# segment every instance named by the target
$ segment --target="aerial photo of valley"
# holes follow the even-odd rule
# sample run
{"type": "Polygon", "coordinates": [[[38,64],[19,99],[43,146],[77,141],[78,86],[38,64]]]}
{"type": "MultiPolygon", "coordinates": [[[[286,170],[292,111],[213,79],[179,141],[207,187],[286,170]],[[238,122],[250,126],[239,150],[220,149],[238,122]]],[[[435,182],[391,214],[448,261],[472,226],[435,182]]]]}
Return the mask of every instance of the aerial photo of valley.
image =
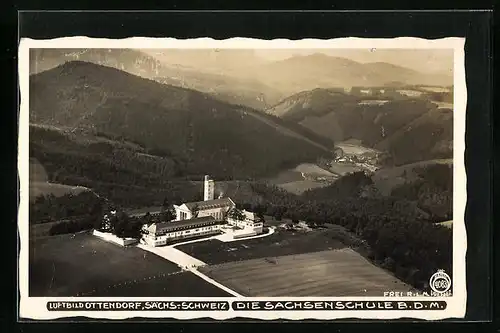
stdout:
{"type": "Polygon", "coordinates": [[[453,50],[435,49],[84,49],[30,49],[29,104],[29,297],[297,297],[385,296],[388,291],[412,295],[432,294],[429,278],[440,269],[452,276],[453,182],[453,50]]]}

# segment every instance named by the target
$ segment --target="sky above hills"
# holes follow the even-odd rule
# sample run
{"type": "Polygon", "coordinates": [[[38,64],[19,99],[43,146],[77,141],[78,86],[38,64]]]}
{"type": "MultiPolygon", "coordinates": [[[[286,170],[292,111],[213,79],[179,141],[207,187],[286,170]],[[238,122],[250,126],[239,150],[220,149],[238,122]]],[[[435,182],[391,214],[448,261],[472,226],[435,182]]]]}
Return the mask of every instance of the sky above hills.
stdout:
{"type": "Polygon", "coordinates": [[[396,83],[407,85],[421,84],[425,85],[448,86],[453,84],[453,52],[448,50],[368,49],[196,49],[116,49],[95,48],[91,49],[32,49],[30,53],[30,73],[39,73],[58,66],[66,62],[76,60],[90,62],[119,69],[129,73],[170,85],[189,88],[214,95],[232,104],[245,105],[259,109],[266,108],[293,94],[318,88],[349,88],[355,86],[379,86],[396,83]]]}
{"type": "Polygon", "coordinates": [[[294,50],[256,50],[256,54],[260,57],[270,60],[280,60],[301,55],[308,55],[316,53],[324,54],[330,56],[341,57],[362,63],[379,62],[384,62],[408,68],[425,73],[432,73],[451,72],[453,68],[453,50],[443,49],[424,50],[420,49],[327,49],[305,50],[296,49],[294,50]]]}
{"type": "Polygon", "coordinates": [[[426,50],[420,49],[250,49],[242,50],[224,49],[182,50],[150,49],[142,51],[168,63],[175,63],[179,65],[199,67],[204,65],[208,69],[212,67],[245,67],[275,61],[285,60],[297,56],[305,56],[315,54],[322,54],[330,56],[344,58],[361,63],[383,62],[412,69],[424,73],[451,74],[453,67],[453,49],[430,49],[426,50]]]}

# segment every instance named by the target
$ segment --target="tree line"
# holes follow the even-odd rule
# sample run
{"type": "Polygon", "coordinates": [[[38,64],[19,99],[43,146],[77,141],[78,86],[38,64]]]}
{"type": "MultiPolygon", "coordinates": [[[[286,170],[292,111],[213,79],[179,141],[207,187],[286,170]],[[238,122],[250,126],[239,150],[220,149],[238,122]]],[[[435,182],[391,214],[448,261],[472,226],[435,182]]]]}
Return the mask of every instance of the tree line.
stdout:
{"type": "Polygon", "coordinates": [[[34,202],[30,203],[30,224],[35,224],[55,222],[49,229],[49,235],[65,234],[78,232],[95,228],[99,225],[104,210],[109,201],[97,196],[92,191],[85,191],[78,194],[67,194],[57,197],[51,194],[38,197],[34,202]]]}
{"type": "MultiPolygon", "coordinates": [[[[372,180],[361,171],[343,177],[329,187],[309,191],[300,196],[294,195],[264,182],[252,182],[248,184],[258,199],[242,201],[238,208],[255,212],[259,216],[270,215],[277,219],[288,218],[295,222],[302,220],[313,226],[329,223],[340,225],[367,242],[371,250],[369,258],[379,265],[393,272],[397,277],[419,289],[425,288],[429,278],[437,269],[444,269],[451,274],[452,254],[452,234],[451,230],[432,223],[428,214],[423,214],[410,195],[391,195],[386,197],[372,194],[367,195],[365,189],[373,185],[372,180]]],[[[130,217],[119,209],[115,215],[109,217],[107,225],[103,216],[109,213],[113,207],[110,203],[90,192],[83,192],[77,195],[68,194],[60,197],[50,195],[36,199],[30,206],[30,223],[41,223],[60,220],[68,220],[52,227],[51,234],[74,232],[94,228],[105,231],[109,231],[120,237],[140,237],[142,225],[146,223],[169,221],[175,217],[170,209],[172,203],[178,200],[175,195],[163,192],[162,204],[167,208],[160,215],[154,216],[147,214],[142,217],[130,217]]],[[[441,167],[431,167],[420,171],[421,175],[432,174],[426,180],[433,179],[436,193],[448,187],[450,180],[444,176],[447,171],[441,167]]]]}
{"type": "Polygon", "coordinates": [[[97,196],[91,191],[84,191],[77,194],[70,193],[57,197],[52,194],[45,195],[37,197],[33,202],[30,202],[30,209],[29,214],[30,220],[30,224],[34,224],[50,222],[77,217],[90,216],[94,216],[102,211],[102,206],[105,200],[97,196]]]}
{"type": "MultiPolygon", "coordinates": [[[[131,149],[132,138],[127,141],[103,142],[85,144],[60,131],[30,126],[30,156],[37,159],[46,170],[50,181],[64,184],[86,186],[117,204],[131,208],[156,205],[160,205],[165,192],[171,193],[179,200],[191,200],[200,190],[189,181],[200,180],[207,173],[220,180],[244,179],[249,180],[274,174],[281,170],[296,166],[299,162],[309,161],[313,162],[325,152],[309,144],[297,139],[295,149],[290,150],[291,140],[284,135],[272,140],[265,139],[259,146],[250,140],[229,140],[223,135],[213,138],[212,148],[202,156],[198,150],[175,155],[168,149],[161,150],[151,145],[144,151],[131,149]],[[156,156],[144,156],[145,152],[156,156]],[[273,145],[267,145],[271,140],[273,145]]],[[[248,115],[251,126],[262,129],[257,120],[248,115]]],[[[194,133],[200,145],[208,145],[200,133],[194,133]]],[[[99,131],[99,136],[105,135],[99,131]]],[[[253,141],[256,135],[251,135],[253,141]]],[[[116,137],[108,135],[111,139],[116,137]]]]}
{"type": "Polygon", "coordinates": [[[417,202],[418,207],[429,214],[429,220],[436,222],[452,220],[453,216],[453,166],[446,164],[432,164],[422,167],[414,168],[413,172],[415,172],[419,178],[413,181],[407,181],[403,184],[393,189],[391,195],[399,198],[403,198],[417,202]]]}
{"type": "Polygon", "coordinates": [[[320,194],[308,193],[302,196],[289,195],[272,185],[260,184],[253,187],[255,191],[266,198],[259,203],[243,203],[244,207],[280,219],[284,217],[295,221],[302,220],[313,226],[329,223],[340,225],[366,241],[371,250],[369,258],[378,265],[389,270],[403,281],[421,290],[427,288],[429,277],[439,269],[444,269],[451,275],[452,255],[452,233],[450,229],[434,224],[414,203],[404,198],[377,196],[364,196],[362,189],[371,183],[371,179],[361,172],[344,176],[342,181],[335,183],[327,189],[321,189],[320,194]]]}

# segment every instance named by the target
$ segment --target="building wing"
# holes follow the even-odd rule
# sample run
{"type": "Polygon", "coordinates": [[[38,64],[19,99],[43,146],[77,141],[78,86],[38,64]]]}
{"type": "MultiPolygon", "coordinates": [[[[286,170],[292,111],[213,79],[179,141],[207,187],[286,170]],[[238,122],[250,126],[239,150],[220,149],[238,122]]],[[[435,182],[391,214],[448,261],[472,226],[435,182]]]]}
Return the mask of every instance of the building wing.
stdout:
{"type": "Polygon", "coordinates": [[[257,220],[255,213],[244,210],[243,212],[245,215],[246,220],[252,221],[252,222],[257,220]]]}
{"type": "Polygon", "coordinates": [[[193,209],[204,210],[208,209],[221,208],[232,206],[236,205],[235,204],[230,198],[219,198],[221,199],[217,199],[204,201],[185,203],[180,207],[185,206],[189,211],[193,211],[193,209]]]}
{"type": "Polygon", "coordinates": [[[186,230],[195,228],[208,226],[213,225],[219,223],[214,217],[210,216],[195,218],[191,219],[171,222],[165,222],[157,223],[155,231],[157,233],[162,233],[182,230],[186,230]]]}

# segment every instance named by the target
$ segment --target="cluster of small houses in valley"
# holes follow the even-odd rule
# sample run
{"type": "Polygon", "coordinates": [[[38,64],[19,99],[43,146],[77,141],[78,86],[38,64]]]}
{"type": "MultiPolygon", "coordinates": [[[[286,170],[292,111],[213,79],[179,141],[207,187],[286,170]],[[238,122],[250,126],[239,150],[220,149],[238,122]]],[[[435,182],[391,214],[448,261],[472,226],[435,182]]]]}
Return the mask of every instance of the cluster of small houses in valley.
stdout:
{"type": "Polygon", "coordinates": [[[334,161],[338,163],[361,163],[365,162],[367,163],[376,164],[380,158],[381,153],[371,152],[365,152],[361,154],[346,154],[338,147],[335,151],[335,156],[334,161]]]}
{"type": "MultiPolygon", "coordinates": [[[[214,180],[210,179],[209,176],[205,176],[204,183],[204,201],[183,203],[180,205],[173,205],[175,212],[175,219],[171,221],[163,221],[146,223],[142,226],[141,239],[134,240],[153,247],[164,246],[177,241],[208,237],[223,233],[230,233],[234,239],[254,236],[262,234],[264,230],[262,218],[259,218],[255,213],[244,210],[237,209],[235,202],[228,197],[224,197],[214,198],[214,191],[215,187],[214,180]]],[[[117,241],[117,237],[98,231],[94,231],[94,235],[114,241],[123,245],[128,245],[132,243],[133,239],[124,239],[117,241]]],[[[107,214],[103,219],[110,220],[107,214]]],[[[116,214],[115,210],[109,214],[116,214]]]]}

